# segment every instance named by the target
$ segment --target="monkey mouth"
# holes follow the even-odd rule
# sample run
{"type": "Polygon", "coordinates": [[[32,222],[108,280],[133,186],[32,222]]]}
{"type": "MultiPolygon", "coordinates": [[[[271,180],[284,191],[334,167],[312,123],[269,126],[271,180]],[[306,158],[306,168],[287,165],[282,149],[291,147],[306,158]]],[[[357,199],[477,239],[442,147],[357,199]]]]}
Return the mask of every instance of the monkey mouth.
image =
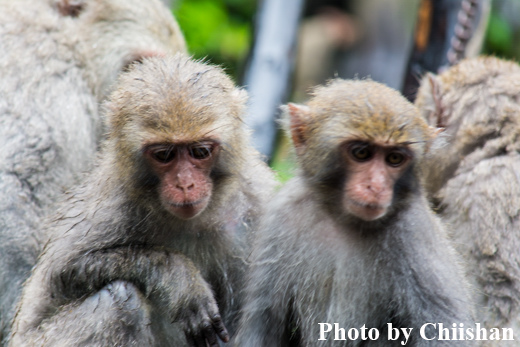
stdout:
{"type": "Polygon", "coordinates": [[[347,209],[350,213],[359,218],[366,221],[370,221],[375,220],[385,215],[390,204],[385,204],[362,202],[354,200],[350,200],[347,202],[348,206],[347,209]]]}
{"type": "Polygon", "coordinates": [[[374,210],[385,209],[388,207],[386,205],[382,205],[377,203],[370,203],[362,202],[355,200],[350,200],[350,203],[355,206],[361,208],[365,208],[370,210],[374,210]]]}
{"type": "Polygon", "coordinates": [[[203,203],[206,201],[206,197],[203,198],[195,201],[190,201],[180,202],[182,203],[169,202],[169,205],[175,208],[189,208],[194,207],[203,203]]]}
{"type": "Polygon", "coordinates": [[[200,214],[206,208],[209,198],[210,197],[205,197],[194,201],[187,201],[177,202],[169,201],[168,204],[170,212],[171,213],[179,218],[187,220],[192,218],[200,214]]]}

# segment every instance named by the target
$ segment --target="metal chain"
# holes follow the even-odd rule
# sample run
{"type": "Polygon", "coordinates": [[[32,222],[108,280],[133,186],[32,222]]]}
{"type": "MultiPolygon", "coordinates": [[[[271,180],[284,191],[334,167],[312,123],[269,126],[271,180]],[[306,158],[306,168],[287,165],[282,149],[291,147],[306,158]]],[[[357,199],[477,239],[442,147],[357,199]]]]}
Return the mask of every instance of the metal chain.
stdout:
{"type": "Polygon", "coordinates": [[[463,0],[461,4],[461,8],[459,11],[453,37],[452,37],[449,50],[447,54],[447,58],[450,65],[454,65],[462,59],[464,58],[467,45],[473,34],[474,20],[475,17],[478,12],[479,0],[463,0]]]}

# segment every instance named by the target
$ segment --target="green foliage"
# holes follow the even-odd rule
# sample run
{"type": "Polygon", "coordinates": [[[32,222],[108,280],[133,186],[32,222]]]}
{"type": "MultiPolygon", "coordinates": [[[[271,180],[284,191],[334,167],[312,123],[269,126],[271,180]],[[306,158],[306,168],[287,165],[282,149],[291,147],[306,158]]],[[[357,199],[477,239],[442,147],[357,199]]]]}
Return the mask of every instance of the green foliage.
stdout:
{"type": "Polygon", "coordinates": [[[276,177],[279,182],[284,183],[293,177],[295,168],[296,165],[294,161],[286,157],[284,158],[278,157],[272,161],[270,165],[273,170],[275,171],[276,177]]]}
{"type": "Polygon", "coordinates": [[[291,150],[292,146],[287,136],[281,132],[279,132],[275,152],[271,159],[270,164],[271,168],[275,171],[276,177],[280,183],[284,183],[293,177],[295,173],[296,167],[296,162],[295,153],[291,150]]]}
{"type": "Polygon", "coordinates": [[[230,74],[237,78],[237,74],[249,51],[253,34],[253,17],[256,10],[256,1],[252,0],[178,0],[174,13],[185,36],[190,53],[197,58],[207,58],[213,63],[220,64],[224,66],[230,74]]]}
{"type": "Polygon", "coordinates": [[[491,54],[507,58],[512,58],[513,52],[514,38],[513,31],[510,24],[506,20],[493,12],[490,16],[485,39],[485,53],[491,54]]]}

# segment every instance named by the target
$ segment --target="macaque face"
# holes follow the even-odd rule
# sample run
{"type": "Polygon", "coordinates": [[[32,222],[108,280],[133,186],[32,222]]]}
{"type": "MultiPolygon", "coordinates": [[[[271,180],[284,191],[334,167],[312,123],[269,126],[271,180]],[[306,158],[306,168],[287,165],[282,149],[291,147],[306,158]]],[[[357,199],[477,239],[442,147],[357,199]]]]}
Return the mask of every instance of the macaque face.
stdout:
{"type": "Polygon", "coordinates": [[[394,187],[397,181],[403,174],[409,166],[412,160],[412,152],[404,146],[390,146],[361,141],[348,141],[341,146],[342,157],[345,161],[347,170],[342,202],[345,212],[366,221],[372,221],[385,216],[392,204],[394,193],[394,187]]]}
{"type": "Polygon", "coordinates": [[[217,160],[219,151],[219,142],[212,140],[203,140],[190,143],[151,144],[146,147],[144,153],[152,169],[159,179],[159,194],[163,207],[178,218],[188,220],[200,214],[207,206],[212,195],[213,183],[210,174],[217,160]]]}

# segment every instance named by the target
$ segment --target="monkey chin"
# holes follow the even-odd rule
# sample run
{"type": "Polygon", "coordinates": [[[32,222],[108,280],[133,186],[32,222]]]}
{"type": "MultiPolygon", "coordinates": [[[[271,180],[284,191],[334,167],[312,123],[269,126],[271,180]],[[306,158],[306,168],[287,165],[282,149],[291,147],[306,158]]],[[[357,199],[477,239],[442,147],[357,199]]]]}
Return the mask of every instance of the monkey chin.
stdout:
{"type": "Polygon", "coordinates": [[[167,202],[167,210],[176,217],[180,219],[187,220],[193,219],[205,210],[208,204],[209,199],[210,198],[206,196],[199,200],[191,202],[184,201],[182,202],[173,202],[171,201],[167,202]]]}
{"type": "Polygon", "coordinates": [[[376,220],[386,215],[389,207],[385,205],[375,204],[362,203],[355,201],[348,201],[345,206],[347,211],[351,214],[367,222],[376,220]]]}

